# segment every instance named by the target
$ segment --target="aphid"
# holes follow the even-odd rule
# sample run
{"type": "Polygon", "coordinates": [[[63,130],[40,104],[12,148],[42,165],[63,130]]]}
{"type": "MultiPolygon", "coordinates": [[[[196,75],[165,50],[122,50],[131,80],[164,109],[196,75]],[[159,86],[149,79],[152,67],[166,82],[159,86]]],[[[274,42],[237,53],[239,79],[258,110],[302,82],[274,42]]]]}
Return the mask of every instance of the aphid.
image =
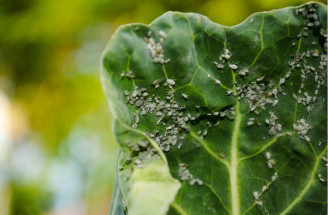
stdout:
{"type": "Polygon", "coordinates": [[[262,188],[262,192],[265,192],[267,190],[267,186],[263,186],[262,188]]]}
{"type": "Polygon", "coordinates": [[[219,85],[221,84],[221,81],[217,79],[215,82],[218,86],[219,85]]]}
{"type": "Polygon", "coordinates": [[[325,182],[325,181],[321,174],[318,174],[318,177],[321,182],[325,182]]]}
{"type": "Polygon", "coordinates": [[[228,90],[226,95],[231,95],[232,91],[233,90],[228,90]]]}
{"type": "Polygon", "coordinates": [[[218,156],[222,159],[226,158],[225,157],[225,154],[223,153],[218,153],[218,156]]]}
{"type": "Polygon", "coordinates": [[[272,154],[270,152],[266,152],[265,155],[268,160],[271,158],[272,154]]]}
{"type": "Polygon", "coordinates": [[[229,65],[230,69],[234,70],[238,69],[238,66],[234,64],[231,64],[229,65]]]}
{"type": "Polygon", "coordinates": [[[254,121],[255,125],[259,126],[260,125],[262,124],[256,119],[254,121]]]}
{"type": "Polygon", "coordinates": [[[305,135],[304,138],[307,142],[310,142],[310,137],[309,137],[305,135]]]}
{"type": "Polygon", "coordinates": [[[172,86],[176,85],[175,84],[175,81],[171,79],[167,79],[166,82],[168,84],[172,86]]]}
{"type": "Polygon", "coordinates": [[[224,65],[222,64],[216,64],[217,68],[219,69],[223,69],[224,67],[224,65]]]}
{"type": "Polygon", "coordinates": [[[291,73],[290,69],[286,74],[285,77],[287,79],[290,77],[291,73]]]}
{"type": "Polygon", "coordinates": [[[277,125],[277,130],[280,131],[282,130],[282,125],[280,124],[277,125]]]}
{"type": "Polygon", "coordinates": [[[272,105],[273,107],[277,105],[278,104],[278,100],[277,99],[273,101],[272,105]]]}
{"type": "Polygon", "coordinates": [[[180,95],[186,100],[188,100],[188,95],[183,93],[180,95]]]}
{"type": "Polygon", "coordinates": [[[145,37],[144,36],[144,41],[147,43],[149,43],[149,40],[145,37]]]}
{"type": "Polygon", "coordinates": [[[247,75],[249,71],[248,70],[246,67],[245,69],[241,70],[238,74],[242,76],[243,76],[247,75]]]}
{"type": "Polygon", "coordinates": [[[275,173],[271,178],[272,183],[273,182],[277,180],[278,175],[275,171],[275,173]]]}
{"type": "Polygon", "coordinates": [[[262,81],[264,78],[264,76],[257,78],[256,81],[262,81]]]}
{"type": "Polygon", "coordinates": [[[260,199],[259,198],[259,194],[256,190],[254,193],[253,191],[253,195],[256,200],[260,199]]]}
{"type": "Polygon", "coordinates": [[[253,18],[251,18],[249,23],[252,24],[253,20],[253,18]]]}
{"type": "Polygon", "coordinates": [[[247,125],[249,126],[254,124],[254,121],[251,121],[247,122],[247,125]]]}
{"type": "Polygon", "coordinates": [[[157,79],[153,81],[151,85],[154,87],[159,86],[159,84],[164,80],[162,79],[157,79]]]}
{"type": "Polygon", "coordinates": [[[209,73],[207,76],[207,78],[210,78],[211,77],[209,73]]]}
{"type": "Polygon", "coordinates": [[[162,38],[166,39],[167,37],[166,33],[164,31],[160,31],[159,33],[162,38]]]}
{"type": "Polygon", "coordinates": [[[267,163],[269,168],[274,168],[272,167],[276,165],[276,161],[272,159],[269,159],[267,163]]]}
{"type": "Polygon", "coordinates": [[[261,201],[255,201],[255,204],[258,206],[263,206],[263,202],[261,201]]]}
{"type": "Polygon", "coordinates": [[[286,79],[285,78],[281,78],[279,82],[279,85],[281,85],[285,83],[286,79]]]}
{"type": "Polygon", "coordinates": [[[319,140],[318,146],[320,147],[322,144],[323,143],[319,140]]]}

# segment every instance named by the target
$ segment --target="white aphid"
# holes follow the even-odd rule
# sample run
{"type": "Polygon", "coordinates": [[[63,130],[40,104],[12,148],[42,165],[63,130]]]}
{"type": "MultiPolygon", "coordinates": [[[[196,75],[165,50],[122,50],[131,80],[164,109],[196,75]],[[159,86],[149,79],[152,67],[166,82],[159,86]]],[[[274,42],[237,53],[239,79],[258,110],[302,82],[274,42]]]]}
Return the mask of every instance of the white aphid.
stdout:
{"type": "Polygon", "coordinates": [[[263,206],[263,202],[261,201],[255,201],[255,204],[258,206],[263,206]]]}
{"type": "Polygon", "coordinates": [[[281,85],[285,83],[286,79],[285,78],[281,78],[279,82],[279,85],[281,85]]]}
{"type": "Polygon", "coordinates": [[[159,33],[162,38],[166,39],[167,37],[166,33],[164,31],[160,31],[159,33]]]}
{"type": "Polygon", "coordinates": [[[217,79],[215,82],[216,84],[220,85],[221,83],[221,81],[217,79]]]}
{"type": "Polygon", "coordinates": [[[253,191],[253,195],[256,200],[260,199],[259,198],[259,194],[256,190],[254,193],[253,191]]]}
{"type": "Polygon", "coordinates": [[[188,99],[188,95],[183,93],[180,95],[185,99],[187,100],[188,99]]]}
{"type": "Polygon", "coordinates": [[[229,67],[233,70],[239,69],[238,68],[238,66],[234,64],[230,64],[229,67]]]}
{"type": "Polygon", "coordinates": [[[275,172],[273,176],[271,177],[271,181],[274,182],[277,180],[278,174],[275,172]]]}
{"type": "Polygon", "coordinates": [[[319,175],[318,173],[318,177],[321,182],[325,182],[325,180],[320,173],[319,175]]]}
{"type": "Polygon", "coordinates": [[[278,100],[277,99],[273,101],[272,105],[273,107],[277,105],[278,104],[278,100]]]}
{"type": "Polygon", "coordinates": [[[270,152],[266,152],[265,155],[268,160],[271,158],[272,154],[270,152]]]}
{"type": "Polygon", "coordinates": [[[175,81],[171,79],[167,79],[166,83],[167,81],[167,85],[168,84],[172,86],[176,85],[175,84],[175,81]]]}
{"type": "Polygon", "coordinates": [[[276,165],[276,161],[272,159],[269,159],[267,163],[269,168],[274,168],[272,167],[276,165]]]}
{"type": "Polygon", "coordinates": [[[246,68],[244,69],[242,69],[238,74],[242,76],[244,76],[248,74],[249,70],[246,68]]]}
{"type": "Polygon", "coordinates": [[[265,192],[267,190],[267,186],[263,186],[262,188],[262,192],[265,192]]]}

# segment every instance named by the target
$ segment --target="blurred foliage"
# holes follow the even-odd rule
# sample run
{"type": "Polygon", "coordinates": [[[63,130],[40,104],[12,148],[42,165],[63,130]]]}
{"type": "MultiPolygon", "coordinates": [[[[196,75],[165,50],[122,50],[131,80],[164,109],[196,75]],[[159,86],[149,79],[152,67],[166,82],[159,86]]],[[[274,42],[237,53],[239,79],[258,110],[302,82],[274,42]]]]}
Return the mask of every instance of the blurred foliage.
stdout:
{"type": "MultiPolygon", "coordinates": [[[[77,200],[71,204],[78,204],[75,211],[71,208],[67,214],[105,214],[109,208],[111,192],[115,177],[116,162],[118,154],[118,147],[114,141],[111,132],[111,116],[101,89],[99,78],[99,62],[101,53],[110,36],[119,25],[134,22],[150,23],[154,19],[169,10],[201,13],[218,23],[226,25],[236,25],[254,12],[301,4],[307,0],[217,0],[191,0],[187,1],[167,0],[152,1],[142,0],[67,0],[0,0],[0,93],[3,92],[10,101],[10,111],[13,127],[9,136],[7,155],[4,163],[0,163],[0,201],[7,198],[11,214],[65,214],[62,209],[69,200],[62,197],[67,192],[76,194],[70,198],[77,200]],[[16,161],[23,159],[16,155],[23,145],[39,147],[40,160],[25,163],[16,161]],[[28,180],[15,173],[20,171],[29,176],[33,170],[35,162],[42,163],[34,178],[28,180]],[[63,184],[71,184],[68,180],[78,180],[76,190],[60,189],[56,178],[63,184]]],[[[0,204],[0,215],[7,213],[4,206],[0,204]]],[[[30,153],[29,149],[24,149],[23,154],[30,153]]],[[[33,160],[33,155],[27,159],[33,160]]]]}

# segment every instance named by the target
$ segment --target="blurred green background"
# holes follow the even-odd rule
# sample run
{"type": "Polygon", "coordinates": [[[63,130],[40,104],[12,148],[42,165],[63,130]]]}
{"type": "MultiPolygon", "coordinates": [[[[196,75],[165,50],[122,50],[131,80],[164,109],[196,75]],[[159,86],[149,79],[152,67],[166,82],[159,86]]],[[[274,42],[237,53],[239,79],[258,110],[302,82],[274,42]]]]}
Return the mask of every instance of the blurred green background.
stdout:
{"type": "Polygon", "coordinates": [[[89,215],[108,214],[115,175],[118,152],[118,147],[113,138],[111,128],[111,115],[99,81],[99,67],[101,53],[110,37],[119,25],[138,22],[148,23],[168,10],[200,13],[221,24],[232,25],[239,23],[254,12],[279,8],[303,3],[307,0],[202,0],[177,1],[173,0],[149,1],[145,0],[5,0],[0,0],[0,215],[35,215],[39,214],[54,215],[89,215]]]}

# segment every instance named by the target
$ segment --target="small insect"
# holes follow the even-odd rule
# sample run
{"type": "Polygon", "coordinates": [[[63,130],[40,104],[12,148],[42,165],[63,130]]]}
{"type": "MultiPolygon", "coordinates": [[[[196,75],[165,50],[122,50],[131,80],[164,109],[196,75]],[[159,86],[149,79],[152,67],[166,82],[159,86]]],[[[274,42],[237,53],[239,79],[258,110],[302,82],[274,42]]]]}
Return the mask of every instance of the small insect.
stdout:
{"type": "Polygon", "coordinates": [[[278,104],[278,100],[274,100],[272,104],[273,107],[277,105],[278,104]]]}
{"type": "Polygon", "coordinates": [[[141,29],[139,27],[135,27],[134,30],[135,31],[139,31],[141,29]]]}
{"type": "Polygon", "coordinates": [[[164,80],[162,79],[157,79],[153,81],[151,85],[154,87],[159,86],[159,84],[164,80]]]}
{"type": "Polygon", "coordinates": [[[268,96],[268,92],[264,92],[265,99],[266,98],[268,98],[269,94],[268,96]]]}
{"type": "Polygon", "coordinates": [[[262,188],[262,192],[265,192],[267,190],[267,186],[263,186],[262,188]]]}
{"type": "Polygon", "coordinates": [[[271,158],[272,154],[270,152],[266,152],[265,155],[268,160],[271,158]]]}
{"type": "Polygon", "coordinates": [[[189,168],[189,165],[184,163],[180,165],[184,166],[182,167],[189,168]]]}
{"type": "Polygon", "coordinates": [[[166,82],[168,84],[172,86],[176,85],[175,84],[175,81],[171,79],[167,79],[166,82]]]}
{"type": "Polygon", "coordinates": [[[210,78],[211,77],[209,73],[207,76],[207,78],[210,78]]]}
{"type": "Polygon", "coordinates": [[[260,199],[259,198],[259,194],[256,190],[254,193],[253,191],[253,195],[256,200],[260,199]]]}
{"type": "Polygon", "coordinates": [[[285,133],[289,136],[292,136],[292,132],[289,131],[285,133]]]}
{"type": "Polygon", "coordinates": [[[263,206],[263,202],[261,201],[255,201],[255,204],[258,206],[263,206]]]}
{"type": "Polygon", "coordinates": [[[218,153],[218,156],[222,159],[226,158],[225,157],[225,154],[223,153],[218,153]]]}
{"type": "Polygon", "coordinates": [[[279,85],[281,85],[285,83],[286,79],[285,78],[281,78],[279,82],[279,85]]]}
{"type": "Polygon", "coordinates": [[[147,43],[149,43],[149,42],[148,38],[144,37],[144,41],[147,43]]]}
{"type": "Polygon", "coordinates": [[[267,163],[269,168],[274,168],[272,167],[276,165],[276,161],[272,159],[269,159],[267,163]]]}
{"type": "Polygon", "coordinates": [[[242,70],[238,73],[238,74],[242,76],[244,76],[248,74],[249,70],[246,68],[242,70]]]}
{"type": "Polygon", "coordinates": [[[249,23],[252,24],[253,22],[253,18],[251,18],[249,23]]]}
{"type": "Polygon", "coordinates": [[[215,82],[216,84],[220,85],[221,83],[221,81],[217,79],[215,82]]]}
{"type": "Polygon", "coordinates": [[[318,173],[318,177],[321,182],[325,182],[325,180],[320,173],[319,175],[318,173]]]}
{"type": "Polygon", "coordinates": [[[188,100],[188,95],[183,93],[180,95],[186,100],[188,100]]]}
{"type": "Polygon", "coordinates": [[[238,68],[238,66],[234,64],[230,64],[229,67],[233,70],[239,69],[238,68]]]}
{"type": "Polygon", "coordinates": [[[276,173],[271,177],[271,181],[274,182],[277,180],[278,174],[276,173]]]}

